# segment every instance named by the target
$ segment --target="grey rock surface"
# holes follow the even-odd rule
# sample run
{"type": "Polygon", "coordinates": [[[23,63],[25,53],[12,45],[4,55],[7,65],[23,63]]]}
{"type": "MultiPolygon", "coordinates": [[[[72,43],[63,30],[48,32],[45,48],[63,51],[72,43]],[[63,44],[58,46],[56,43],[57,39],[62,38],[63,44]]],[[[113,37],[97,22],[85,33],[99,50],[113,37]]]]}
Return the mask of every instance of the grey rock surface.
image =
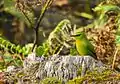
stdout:
{"type": "Polygon", "coordinates": [[[35,72],[34,75],[41,80],[47,77],[57,77],[59,79],[63,80],[65,82],[68,80],[72,79],[78,76],[78,72],[81,68],[81,76],[85,75],[85,74],[87,70],[91,71],[96,70],[99,72],[102,72],[105,68],[105,66],[100,61],[96,60],[90,56],[62,56],[56,55],[49,57],[51,58],[39,57],[41,58],[37,57],[33,60],[32,58],[30,62],[30,58],[29,56],[33,56],[34,58],[34,54],[30,54],[28,57],[29,57],[29,62],[28,59],[25,60],[24,65],[25,70],[27,70],[28,66],[30,70],[25,72],[28,72],[29,75],[31,73],[28,71],[33,71],[35,72]],[[36,64],[38,64],[37,67],[37,69],[34,68],[33,70],[33,66],[37,65],[36,64]],[[37,59],[37,63],[36,61],[37,59]]]}

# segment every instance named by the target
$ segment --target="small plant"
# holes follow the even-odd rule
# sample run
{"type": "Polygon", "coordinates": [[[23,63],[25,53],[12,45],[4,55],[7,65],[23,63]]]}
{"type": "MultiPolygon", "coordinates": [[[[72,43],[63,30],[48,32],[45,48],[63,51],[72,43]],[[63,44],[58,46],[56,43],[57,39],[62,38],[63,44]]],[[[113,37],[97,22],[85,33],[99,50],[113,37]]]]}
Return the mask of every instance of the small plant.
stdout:
{"type": "Polygon", "coordinates": [[[65,19],[63,20],[59,23],[58,24],[55,29],[51,32],[48,38],[43,44],[42,46],[38,46],[36,50],[36,54],[37,52],[38,56],[45,55],[49,55],[60,54],[60,53],[63,49],[64,47],[68,49],[72,47],[72,42],[71,41],[73,40],[70,35],[75,32],[75,28],[77,27],[73,26],[73,28],[69,20],[65,19]]]}

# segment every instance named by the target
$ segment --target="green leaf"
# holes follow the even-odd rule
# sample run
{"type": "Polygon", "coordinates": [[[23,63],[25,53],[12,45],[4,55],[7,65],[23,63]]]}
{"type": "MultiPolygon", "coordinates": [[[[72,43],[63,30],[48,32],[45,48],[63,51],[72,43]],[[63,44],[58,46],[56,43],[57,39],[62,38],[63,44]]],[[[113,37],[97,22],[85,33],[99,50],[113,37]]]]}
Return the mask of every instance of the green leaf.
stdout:
{"type": "Polygon", "coordinates": [[[18,50],[19,53],[23,53],[21,48],[20,50],[18,50]]]}
{"type": "Polygon", "coordinates": [[[14,58],[14,64],[17,66],[22,66],[22,61],[16,58],[15,60],[14,58]]]}
{"type": "Polygon", "coordinates": [[[38,56],[42,56],[44,54],[45,50],[43,46],[40,46],[36,48],[36,55],[38,56]]]}
{"type": "Polygon", "coordinates": [[[76,15],[79,16],[90,19],[93,19],[93,16],[90,14],[84,12],[80,13],[79,12],[75,12],[76,15]]]}
{"type": "Polygon", "coordinates": [[[109,4],[110,5],[102,5],[98,6],[93,9],[95,13],[96,12],[100,12],[105,13],[109,11],[113,11],[120,12],[120,8],[118,6],[109,4]]]}
{"type": "Polygon", "coordinates": [[[30,50],[25,47],[23,47],[22,50],[22,52],[24,55],[28,55],[30,51],[28,51],[30,50]]]}
{"type": "Polygon", "coordinates": [[[18,53],[21,48],[19,44],[16,48],[16,50],[18,53]]]}
{"type": "Polygon", "coordinates": [[[2,40],[1,44],[2,43],[3,45],[6,41],[7,40],[2,40]]]}
{"type": "Polygon", "coordinates": [[[12,56],[4,56],[4,59],[6,63],[9,62],[13,61],[13,60],[12,56]]]}
{"type": "Polygon", "coordinates": [[[11,49],[10,47],[11,53],[15,53],[15,50],[16,48],[14,44],[11,44],[11,49]]]}
{"type": "Polygon", "coordinates": [[[118,35],[116,35],[116,43],[119,44],[120,44],[120,36],[118,35]]]}

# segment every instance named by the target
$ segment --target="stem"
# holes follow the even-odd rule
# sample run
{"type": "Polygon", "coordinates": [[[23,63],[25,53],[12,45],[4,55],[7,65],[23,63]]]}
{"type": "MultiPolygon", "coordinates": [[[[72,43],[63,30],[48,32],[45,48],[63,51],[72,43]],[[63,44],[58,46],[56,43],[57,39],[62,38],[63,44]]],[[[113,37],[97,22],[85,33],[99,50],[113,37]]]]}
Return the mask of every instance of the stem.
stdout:
{"type": "Polygon", "coordinates": [[[118,47],[115,52],[113,61],[112,66],[112,71],[115,67],[115,62],[117,55],[118,51],[118,47]]]}
{"type": "Polygon", "coordinates": [[[34,29],[35,31],[35,39],[34,44],[32,49],[32,53],[34,49],[36,44],[38,44],[38,32],[39,26],[44,15],[48,7],[53,1],[54,0],[47,0],[47,1],[43,7],[40,15],[38,19],[34,29]]]}

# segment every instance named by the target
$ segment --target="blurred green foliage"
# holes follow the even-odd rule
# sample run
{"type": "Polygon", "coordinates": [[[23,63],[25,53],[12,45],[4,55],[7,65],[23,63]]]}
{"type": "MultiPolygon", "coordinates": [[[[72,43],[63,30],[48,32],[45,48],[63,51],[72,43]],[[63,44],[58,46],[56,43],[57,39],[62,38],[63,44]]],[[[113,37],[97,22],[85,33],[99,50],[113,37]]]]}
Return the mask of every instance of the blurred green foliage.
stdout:
{"type": "Polygon", "coordinates": [[[55,28],[50,34],[48,38],[42,45],[43,46],[38,46],[36,50],[36,52],[38,56],[47,55],[49,56],[50,55],[58,54],[62,51],[63,47],[67,47],[65,48],[71,47],[69,43],[70,40],[72,40],[70,36],[72,32],[73,34],[74,30],[74,27],[72,27],[70,21],[66,19],[65,19],[60,22],[58,24],[55,28]]]}
{"type": "MultiPolygon", "coordinates": [[[[28,26],[32,26],[31,25],[27,19],[26,18],[24,14],[23,16],[23,14],[19,9],[15,8],[15,0],[4,0],[4,11],[11,14],[12,15],[20,20],[25,22],[28,26]]],[[[27,14],[30,15],[27,17],[32,18],[33,18],[34,15],[31,13],[27,14]]]]}
{"type": "Polygon", "coordinates": [[[97,19],[93,22],[95,22],[95,26],[98,26],[96,27],[101,26],[102,26],[108,21],[109,17],[109,13],[113,12],[114,13],[119,14],[120,13],[120,9],[117,5],[113,5],[109,4],[108,5],[106,4],[104,5],[99,5],[94,8],[93,11],[96,12],[97,16],[97,19]]]}
{"type": "Polygon", "coordinates": [[[36,55],[39,56],[46,56],[48,53],[49,47],[47,42],[45,42],[41,45],[43,46],[38,46],[36,49],[36,55]]]}
{"type": "Polygon", "coordinates": [[[22,66],[23,60],[26,58],[23,56],[26,56],[30,53],[33,46],[32,42],[31,44],[27,44],[24,46],[23,47],[19,45],[16,45],[5,39],[1,37],[0,38],[0,50],[2,54],[0,56],[2,58],[0,62],[0,70],[4,70],[4,69],[8,67],[6,66],[14,65],[20,67],[18,66],[22,66]]]}
{"type": "Polygon", "coordinates": [[[29,54],[31,49],[33,45],[32,43],[30,44],[26,44],[25,46],[21,47],[20,45],[16,45],[7,40],[2,38],[1,36],[0,39],[0,49],[3,50],[7,51],[11,53],[17,53],[15,54],[19,53],[17,54],[28,55],[29,54]]]}

